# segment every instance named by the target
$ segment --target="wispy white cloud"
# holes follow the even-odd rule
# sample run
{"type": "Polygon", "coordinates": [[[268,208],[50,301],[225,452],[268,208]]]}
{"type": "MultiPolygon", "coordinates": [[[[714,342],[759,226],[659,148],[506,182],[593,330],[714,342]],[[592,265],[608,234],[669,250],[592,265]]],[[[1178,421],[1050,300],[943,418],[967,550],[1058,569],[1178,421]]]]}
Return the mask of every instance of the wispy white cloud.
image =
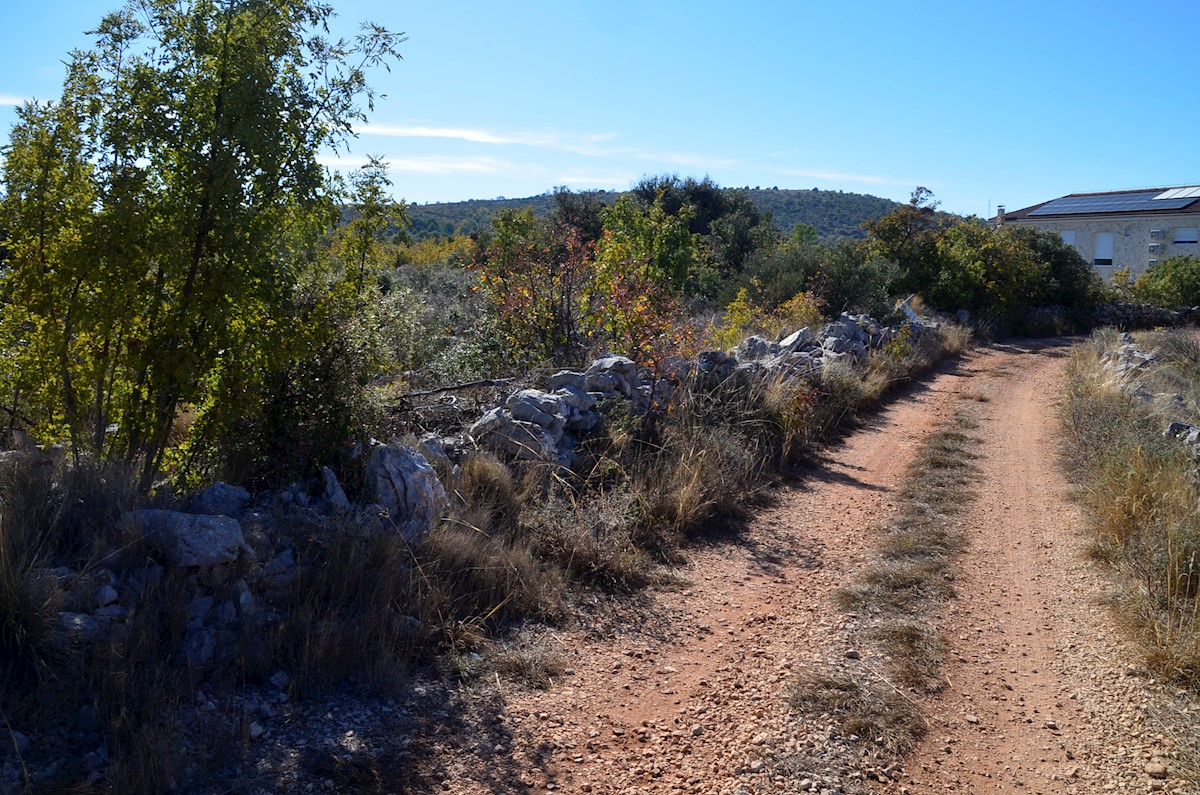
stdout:
{"type": "Polygon", "coordinates": [[[817,179],[834,182],[854,182],[872,185],[899,185],[916,184],[909,180],[899,180],[894,178],[874,175],[866,175],[832,171],[781,168],[774,171],[777,173],[789,176],[817,179]]]}
{"type": "Polygon", "coordinates": [[[658,152],[620,143],[618,134],[612,132],[598,133],[566,134],[550,131],[500,131],[481,128],[446,127],[430,125],[409,125],[365,124],[355,128],[358,134],[391,137],[445,139],[495,146],[522,146],[559,151],[594,158],[622,158],[703,170],[729,168],[739,164],[741,160],[681,152],[658,152]]]}
{"type": "MultiPolygon", "coordinates": [[[[433,174],[472,173],[479,174],[495,174],[516,170],[517,166],[507,161],[488,157],[419,156],[419,157],[382,158],[390,172],[433,174]]],[[[366,164],[368,158],[364,156],[332,156],[319,159],[322,164],[334,168],[357,168],[366,164]]]]}
{"type": "Polygon", "coordinates": [[[26,98],[0,93],[0,106],[16,107],[24,104],[27,100],[26,98]]]}
{"type": "Polygon", "coordinates": [[[554,132],[528,131],[503,132],[484,129],[411,125],[366,124],[355,128],[358,134],[390,137],[451,139],[493,145],[514,145],[547,148],[584,154],[603,153],[596,148],[605,142],[613,139],[614,135],[610,133],[585,134],[576,136],[569,136],[554,132]]]}

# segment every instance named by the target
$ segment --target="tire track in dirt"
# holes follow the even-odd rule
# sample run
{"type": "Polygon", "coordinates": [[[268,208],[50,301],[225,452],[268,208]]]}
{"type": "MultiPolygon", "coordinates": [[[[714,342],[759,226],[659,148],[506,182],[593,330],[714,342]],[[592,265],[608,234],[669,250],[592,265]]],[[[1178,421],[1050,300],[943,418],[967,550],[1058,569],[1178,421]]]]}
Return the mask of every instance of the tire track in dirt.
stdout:
{"type": "Polygon", "coordinates": [[[915,793],[1093,793],[1133,787],[1146,792],[1168,785],[1145,776],[1145,761],[1166,749],[1144,726],[1150,696],[1141,681],[1124,676],[1123,653],[1108,615],[1098,606],[1102,590],[1096,572],[1082,561],[1081,510],[1072,500],[1057,452],[1057,407],[1065,380],[1066,346],[1014,346],[1011,363],[977,385],[988,399],[979,414],[983,476],[978,499],[961,523],[969,547],[959,560],[958,597],[946,611],[942,630],[950,644],[946,691],[928,706],[931,733],[906,765],[910,775],[899,791],[915,793]]]}

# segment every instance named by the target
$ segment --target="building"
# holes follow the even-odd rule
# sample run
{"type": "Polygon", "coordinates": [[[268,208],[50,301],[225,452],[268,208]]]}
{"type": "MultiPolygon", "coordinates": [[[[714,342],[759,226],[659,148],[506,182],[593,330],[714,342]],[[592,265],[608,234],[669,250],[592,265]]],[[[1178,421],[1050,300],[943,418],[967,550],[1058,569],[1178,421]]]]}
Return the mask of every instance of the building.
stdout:
{"type": "Polygon", "coordinates": [[[1200,254],[1200,186],[1072,194],[1008,213],[1000,206],[994,222],[1026,225],[1058,233],[1090,262],[1106,281],[1116,270],[1127,268],[1133,276],[1142,273],[1158,261],[1179,255],[1200,254]]]}

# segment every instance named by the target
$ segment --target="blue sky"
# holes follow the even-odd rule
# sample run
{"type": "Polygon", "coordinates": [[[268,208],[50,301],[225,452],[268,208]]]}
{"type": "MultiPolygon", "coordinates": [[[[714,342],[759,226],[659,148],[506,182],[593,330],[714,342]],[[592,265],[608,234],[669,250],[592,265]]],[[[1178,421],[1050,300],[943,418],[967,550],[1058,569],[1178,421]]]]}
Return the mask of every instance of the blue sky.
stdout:
{"type": "MultiPolygon", "coordinates": [[[[829,2],[569,0],[442,0],[422,3],[375,0],[333,0],[345,33],[365,19],[408,34],[403,62],[373,80],[385,95],[348,155],[329,162],[347,168],[372,153],[390,161],[396,196],[414,202],[529,196],[555,187],[625,189],[647,174],[707,175],[723,186],[839,189],[905,200],[917,184],[931,188],[946,210],[983,216],[1000,203],[1014,209],[1072,192],[1200,183],[1200,96],[1193,63],[1200,4],[1190,0],[1131,2],[829,2]]],[[[16,100],[57,96],[66,51],[89,44],[84,34],[117,0],[0,0],[0,139],[6,140],[16,100]]]]}

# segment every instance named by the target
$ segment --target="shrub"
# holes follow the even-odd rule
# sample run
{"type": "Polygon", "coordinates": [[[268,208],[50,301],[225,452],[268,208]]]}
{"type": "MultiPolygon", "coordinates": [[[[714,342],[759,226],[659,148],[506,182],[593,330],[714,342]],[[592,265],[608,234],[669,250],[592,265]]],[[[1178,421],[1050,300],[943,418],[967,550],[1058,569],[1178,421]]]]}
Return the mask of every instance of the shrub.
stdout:
{"type": "Polygon", "coordinates": [[[720,350],[728,350],[752,334],[767,333],[773,337],[781,328],[794,330],[819,323],[822,318],[819,299],[809,293],[800,292],[770,310],[762,302],[760,285],[753,281],[750,288],[741,288],[735,298],[726,308],[724,317],[711,334],[711,344],[720,350]],[[756,297],[751,296],[752,289],[756,297]]]}
{"type": "Polygon", "coordinates": [[[1188,255],[1168,258],[1153,265],[1134,282],[1132,289],[1134,297],[1141,301],[1163,307],[1171,308],[1200,305],[1200,256],[1188,255]]]}

